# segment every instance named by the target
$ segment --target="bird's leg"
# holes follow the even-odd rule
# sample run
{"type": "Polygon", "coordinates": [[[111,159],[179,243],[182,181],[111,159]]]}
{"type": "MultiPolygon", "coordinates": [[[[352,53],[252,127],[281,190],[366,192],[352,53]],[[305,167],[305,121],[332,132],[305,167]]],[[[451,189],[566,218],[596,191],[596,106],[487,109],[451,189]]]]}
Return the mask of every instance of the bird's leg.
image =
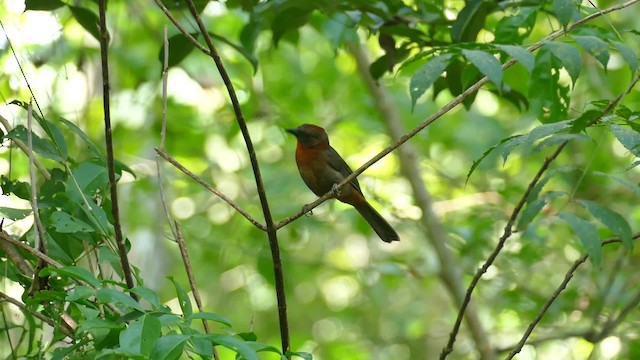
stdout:
{"type": "Polygon", "coordinates": [[[332,186],[331,190],[336,197],[339,197],[341,193],[341,189],[338,188],[338,184],[336,183],[335,182],[332,186]]]}
{"type": "Polygon", "coordinates": [[[302,209],[304,213],[306,216],[310,216],[313,215],[311,206],[309,205],[311,204],[305,204],[302,209]]]}

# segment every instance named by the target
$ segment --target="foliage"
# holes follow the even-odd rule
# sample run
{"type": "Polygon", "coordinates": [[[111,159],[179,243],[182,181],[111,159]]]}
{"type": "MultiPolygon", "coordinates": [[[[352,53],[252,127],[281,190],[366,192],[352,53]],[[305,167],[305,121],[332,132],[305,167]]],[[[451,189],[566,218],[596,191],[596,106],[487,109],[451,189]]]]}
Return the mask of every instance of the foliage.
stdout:
{"type": "MultiPolygon", "coordinates": [[[[277,231],[283,260],[292,350],[280,348],[273,262],[263,233],[226,205],[163,163],[153,164],[153,148],[160,145],[162,109],[167,106],[166,151],[257,219],[261,209],[244,138],[215,66],[185,35],[169,25],[168,98],[165,105],[160,91],[164,54],[161,28],[170,21],[153,2],[109,2],[107,10],[116,178],[119,183],[122,222],[136,286],[128,290],[117,245],[109,189],[108,157],[100,144],[103,140],[100,67],[98,2],[27,0],[22,14],[4,4],[0,16],[7,29],[27,28],[16,18],[52,21],[61,31],[45,41],[30,40],[4,30],[13,47],[3,46],[0,91],[7,102],[0,115],[15,121],[2,136],[2,214],[7,235],[27,245],[15,254],[3,244],[0,255],[5,264],[2,291],[25,305],[2,304],[3,355],[16,357],[173,359],[183,357],[262,359],[302,358],[383,359],[436,358],[445,344],[457,312],[465,313],[442,273],[451,268],[465,275],[465,285],[482,262],[491,267],[477,287],[466,290],[477,303],[493,352],[510,353],[529,323],[538,342],[523,348],[530,357],[631,358],[640,353],[637,305],[640,299],[633,265],[637,258],[640,133],[637,82],[639,44],[633,3],[605,15],[593,6],[569,0],[506,2],[480,0],[435,2],[387,0],[361,1],[230,0],[223,2],[194,1],[209,32],[201,34],[185,2],[164,2],[170,12],[200,44],[210,35],[230,76],[249,127],[275,221],[294,214],[314,198],[299,179],[292,158],[294,143],[282,130],[306,122],[322,124],[350,165],[362,164],[395,139],[384,133],[385,114],[359,78],[353,50],[361,41],[375,58],[365,70],[390,96],[407,129],[429,126],[410,139],[421,171],[417,176],[439,202],[435,205],[454,256],[450,264],[435,256],[424,225],[428,215],[407,183],[406,159],[395,150],[360,177],[367,196],[397,227],[403,241],[398,245],[381,244],[355,212],[333,201],[277,231]],[[34,189],[50,262],[36,276],[49,281],[47,289],[36,289],[34,278],[16,259],[38,272],[39,258],[25,248],[38,248],[31,193],[34,189]],[[168,216],[182,225],[198,287],[188,292],[180,254],[167,238],[176,239],[176,228],[168,216]],[[36,160],[47,169],[30,178],[30,157],[15,146],[30,143],[36,160]],[[567,272],[583,254],[590,258],[589,271],[567,272]],[[30,96],[34,95],[32,135],[27,122],[30,96]],[[458,98],[464,109],[437,114],[458,98]],[[565,278],[572,280],[559,298],[553,290],[565,278]],[[9,65],[15,51],[26,77],[9,65]],[[203,294],[204,311],[196,311],[195,290],[203,294]],[[559,340],[572,348],[557,354],[559,340]]],[[[458,358],[491,357],[479,347],[477,334],[464,328],[453,354],[458,358]]]]}

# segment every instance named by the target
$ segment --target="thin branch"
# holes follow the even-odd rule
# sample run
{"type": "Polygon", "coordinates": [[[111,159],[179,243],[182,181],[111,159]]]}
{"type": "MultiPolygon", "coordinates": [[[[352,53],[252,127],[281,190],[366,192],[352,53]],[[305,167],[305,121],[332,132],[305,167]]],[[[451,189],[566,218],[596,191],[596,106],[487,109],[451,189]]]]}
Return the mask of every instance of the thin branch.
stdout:
{"type": "MultiPolygon", "coordinates": [[[[337,189],[341,189],[345,185],[349,183],[367,169],[381,159],[393,151],[421,131],[426,127],[437,120],[464,101],[467,97],[474,93],[490,80],[486,77],[484,77],[471,86],[422,122],[412,130],[408,132],[357,169],[337,185],[337,189]]],[[[632,0],[611,7],[586,17],[561,30],[555,32],[546,37],[542,40],[528,47],[527,51],[532,52],[542,47],[545,42],[554,40],[570,32],[580,26],[605,14],[631,6],[640,1],[640,0],[632,0]]],[[[315,201],[305,206],[303,210],[283,220],[276,224],[276,228],[278,229],[290,223],[308,212],[333,196],[333,192],[331,191],[315,201]]],[[[517,63],[517,60],[511,59],[501,66],[503,70],[507,69],[517,63]]]]}
{"type": "MultiPolygon", "coordinates": [[[[178,244],[188,278],[189,282],[195,301],[200,312],[204,311],[200,295],[193,272],[190,260],[184,239],[182,233],[180,225],[177,221],[174,224],[176,231],[177,235],[176,240],[178,244]]],[[[202,318],[203,325],[206,333],[208,334],[210,331],[207,320],[202,318]]],[[[216,359],[218,358],[217,353],[214,346],[214,355],[216,359]]]]}
{"type": "MultiPolygon", "coordinates": [[[[518,343],[505,359],[507,360],[512,358],[521,351],[531,333],[540,321],[549,308],[565,288],[573,276],[578,267],[588,259],[588,254],[585,254],[578,259],[577,259],[565,275],[565,278],[550,297],[534,319],[529,325],[518,343]]],[[[640,301],[640,291],[636,296],[635,303],[631,302],[629,303],[634,305],[626,307],[621,313],[617,321],[612,322],[609,327],[605,326],[600,334],[608,334],[613,328],[617,326],[631,309],[636,306],[638,301],[640,301]]],[[[602,242],[602,246],[614,243],[621,243],[620,238],[611,238],[602,242]]],[[[640,233],[633,235],[633,240],[640,238],[640,233]]]]}
{"type": "MultiPolygon", "coordinates": [[[[555,331],[545,335],[539,336],[534,339],[528,340],[524,345],[538,345],[548,341],[561,340],[572,338],[584,338],[589,336],[591,330],[587,329],[581,329],[579,330],[570,330],[565,332],[555,331]]],[[[518,344],[512,344],[506,346],[496,347],[495,349],[497,353],[502,353],[512,351],[518,344]]]]}
{"type": "MultiPolygon", "coordinates": [[[[0,241],[5,241],[28,252],[49,265],[58,268],[62,268],[65,266],[53,259],[47,255],[32,247],[27,244],[17,240],[7,233],[3,231],[0,231],[0,241]]],[[[106,304],[113,312],[120,315],[124,315],[125,314],[112,304],[106,304]]],[[[77,282],[82,285],[91,286],[91,285],[81,280],[73,279],[77,282]]]]}
{"type": "MultiPolygon", "coordinates": [[[[41,162],[38,158],[34,158],[33,161],[36,167],[44,178],[48,181],[51,177],[49,172],[41,162]]],[[[27,146],[21,140],[17,139],[11,139],[24,153],[28,155],[29,151],[27,146]]],[[[7,132],[11,131],[12,127],[8,120],[1,115],[0,116],[0,122],[7,132]]]]}
{"type": "MultiPolygon", "coordinates": [[[[637,291],[633,298],[629,301],[616,317],[608,319],[599,333],[594,337],[593,341],[597,342],[603,339],[609,335],[613,330],[615,328],[623,322],[625,317],[629,314],[629,312],[636,308],[640,302],[640,291],[637,291]]],[[[637,236],[640,237],[640,235],[637,236]]]]}
{"type": "Polygon", "coordinates": [[[0,240],[7,242],[28,252],[33,255],[39,259],[56,268],[61,268],[64,266],[58,262],[47,255],[23,242],[17,240],[7,233],[3,231],[0,231],[0,240]]]}
{"type": "MultiPolygon", "coordinates": [[[[410,141],[396,151],[398,157],[402,174],[410,183],[416,203],[422,211],[421,221],[428,240],[435,251],[439,260],[440,268],[438,275],[453,300],[456,308],[462,304],[465,289],[460,270],[455,260],[455,256],[449,247],[445,230],[434,210],[434,202],[421,175],[419,153],[410,141]]],[[[362,46],[358,44],[347,44],[358,65],[357,68],[368,90],[374,98],[374,102],[393,140],[400,138],[405,131],[401,117],[386,88],[377,84],[369,71],[370,62],[366,53],[362,46]]],[[[481,359],[496,359],[488,336],[482,324],[477,308],[471,303],[467,313],[466,321],[472,336],[481,355],[481,359]]]]}
{"type": "MultiPolygon", "coordinates": [[[[160,149],[164,151],[166,136],[167,93],[168,81],[168,56],[169,52],[168,29],[166,25],[164,27],[164,53],[162,79],[162,121],[160,145],[160,149]]],[[[163,183],[162,171],[159,154],[156,157],[156,164],[158,184],[158,188],[161,202],[163,207],[164,213],[167,219],[167,223],[173,235],[174,239],[177,238],[177,233],[173,226],[173,221],[166,200],[163,183]]]]}
{"type": "Polygon", "coordinates": [[[165,15],[176,27],[193,45],[205,54],[210,56],[211,52],[207,49],[184,28],[164,5],[161,0],[154,0],[157,5],[165,15]]]}
{"type": "MultiPolygon", "coordinates": [[[[476,272],[469,285],[462,305],[459,312],[448,342],[441,352],[440,359],[443,360],[453,351],[453,346],[463,318],[467,306],[471,298],[471,296],[481,277],[493,263],[503,248],[506,241],[512,235],[513,227],[531,192],[550,165],[559,155],[570,141],[566,140],[561,143],[550,157],[546,158],[543,164],[532,180],[512,212],[512,213],[496,246],[485,262],[476,272]]],[[[609,103],[598,118],[592,120],[588,125],[592,125],[598,121],[604,116],[611,112],[629,92],[640,79],[640,72],[631,82],[627,89],[615,99],[609,103]]]]}
{"type": "MultiPolygon", "coordinates": [[[[129,289],[133,289],[135,286],[123,237],[120,219],[116,176],[115,169],[113,147],[112,131],[110,115],[110,85],[109,74],[108,51],[108,31],[106,25],[106,0],[99,0],[100,40],[100,47],[103,90],[103,100],[105,131],[105,138],[107,154],[107,162],[111,202],[111,211],[114,223],[115,239],[118,249],[125,281],[129,289]]],[[[130,291],[131,297],[136,300],[138,299],[137,295],[130,291]]]]}
{"type": "Polygon", "coordinates": [[[76,339],[72,329],[68,327],[68,326],[65,322],[63,326],[61,326],[52,319],[39,313],[40,312],[33,311],[28,308],[22,303],[16,300],[4,293],[0,291],[0,298],[18,307],[24,312],[28,313],[46,323],[52,327],[58,329],[67,336],[72,339],[76,339]]]}
{"type": "Polygon", "coordinates": [[[286,311],[286,299],[284,278],[280,256],[280,251],[277,236],[277,230],[274,225],[265,190],[257,158],[241,107],[239,102],[231,80],[210,37],[208,32],[201,19],[192,0],[186,0],[187,4],[191,13],[198,25],[200,32],[204,38],[213,60],[218,70],[227,89],[239,127],[243,136],[250,160],[262,209],[265,219],[266,229],[271,252],[274,270],[275,284],[280,326],[282,349],[283,355],[289,351],[290,345],[288,322],[286,311]]]}
{"type": "Polygon", "coordinates": [[[266,232],[266,227],[255,219],[231,199],[223,193],[193,173],[168,154],[163,149],[156,148],[155,150],[157,154],[185,174],[201,185],[224,201],[246,218],[250,222],[259,229],[266,232]]]}

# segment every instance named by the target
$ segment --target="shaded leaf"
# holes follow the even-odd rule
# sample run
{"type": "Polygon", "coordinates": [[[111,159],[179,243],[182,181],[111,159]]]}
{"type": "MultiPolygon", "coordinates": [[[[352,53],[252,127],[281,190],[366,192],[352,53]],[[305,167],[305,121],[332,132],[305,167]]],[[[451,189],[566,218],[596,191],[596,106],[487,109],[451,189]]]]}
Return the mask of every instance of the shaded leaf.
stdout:
{"type": "Polygon", "coordinates": [[[506,16],[501,19],[496,26],[494,34],[496,41],[505,44],[521,44],[530,34],[535,24],[536,16],[539,6],[524,6],[517,9],[517,13],[511,16],[506,16]]]}
{"type": "Polygon", "coordinates": [[[631,50],[628,46],[623,43],[615,41],[612,41],[612,44],[616,47],[617,51],[621,54],[623,58],[629,65],[631,72],[634,73],[638,70],[639,62],[638,64],[638,59],[636,55],[633,50],[631,50]]]}
{"type": "Polygon", "coordinates": [[[181,285],[171,276],[167,278],[173,283],[176,290],[177,297],[184,316],[187,318],[191,317],[193,314],[192,304],[190,299],[187,293],[181,285]]]}
{"type": "Polygon", "coordinates": [[[82,281],[94,287],[98,288],[100,287],[100,283],[92,273],[88,270],[84,268],[76,266],[68,266],[61,268],[45,268],[40,271],[40,275],[49,275],[53,274],[64,275],[64,276],[82,281]]]}
{"type": "Polygon", "coordinates": [[[81,220],[63,211],[57,211],[52,213],[49,219],[51,225],[55,228],[57,232],[64,233],[87,232],[91,232],[95,231],[92,227],[81,220]]]}
{"type": "Polygon", "coordinates": [[[134,322],[130,323],[126,329],[120,333],[120,349],[130,354],[149,356],[152,352],[161,333],[161,325],[159,320],[155,317],[146,313],[143,317],[134,322]]]}
{"type": "Polygon", "coordinates": [[[25,11],[30,10],[35,10],[50,11],[65,6],[63,2],[59,0],[25,0],[25,11]]]}
{"type": "Polygon", "coordinates": [[[484,25],[486,18],[491,6],[492,6],[490,2],[482,0],[468,0],[465,6],[457,15],[456,19],[453,23],[451,28],[452,38],[454,42],[474,42],[478,33],[484,25]]]}
{"type": "Polygon", "coordinates": [[[99,19],[97,15],[92,11],[82,7],[74,6],[68,6],[73,16],[79,24],[97,40],[100,41],[100,32],[99,19]]]}
{"type": "Polygon", "coordinates": [[[576,9],[576,3],[572,0],[553,0],[553,4],[554,12],[556,16],[563,26],[565,28],[571,20],[576,9]]]}
{"type": "Polygon", "coordinates": [[[177,334],[173,334],[160,337],[157,341],[153,350],[151,354],[150,359],[155,360],[165,360],[178,359],[182,353],[185,345],[188,340],[191,336],[177,334]]]}
{"type": "Polygon", "coordinates": [[[578,200],[577,202],[586,209],[597,219],[621,239],[623,244],[629,249],[633,249],[632,234],[631,228],[627,221],[622,216],[616,212],[595,202],[586,200],[578,200]]]}
{"type": "Polygon", "coordinates": [[[576,42],[599,61],[603,66],[606,70],[610,55],[609,52],[609,47],[606,42],[595,36],[582,36],[574,35],[573,38],[576,42]]]}
{"type": "Polygon", "coordinates": [[[574,85],[580,74],[582,65],[580,53],[577,48],[566,43],[554,41],[554,42],[545,41],[545,45],[562,64],[569,74],[574,85]]]}
{"type": "Polygon", "coordinates": [[[513,58],[520,62],[524,66],[531,72],[533,70],[535,63],[535,59],[533,55],[528,51],[524,47],[515,45],[506,45],[496,44],[495,46],[499,49],[503,51],[513,58]]]}
{"type": "Polygon", "coordinates": [[[409,89],[410,91],[412,102],[412,112],[417,101],[426,91],[441,75],[447,67],[452,56],[452,54],[444,54],[431,59],[416,72],[411,78],[409,89]]]}
{"type": "Polygon", "coordinates": [[[500,62],[491,54],[483,51],[463,49],[462,52],[465,57],[483,74],[489,78],[498,88],[502,88],[502,83],[503,71],[500,62]]]}
{"type": "Polygon", "coordinates": [[[599,268],[602,266],[602,253],[601,242],[596,227],[588,221],[569,213],[560,213],[558,216],[569,224],[572,229],[585,249],[593,264],[599,268]]]}
{"type": "Polygon", "coordinates": [[[123,305],[137,310],[144,311],[142,307],[138,302],[128,295],[123,292],[117,290],[112,288],[101,288],[96,294],[97,299],[103,303],[114,303],[123,305]]]}
{"type": "Polygon", "coordinates": [[[33,211],[30,209],[19,209],[3,207],[0,207],[0,217],[13,220],[18,220],[23,219],[32,214],[33,211]]]}
{"type": "Polygon", "coordinates": [[[609,125],[610,131],[614,134],[620,143],[628,150],[636,156],[640,156],[640,133],[630,130],[624,127],[613,123],[609,125]]]}
{"type": "Polygon", "coordinates": [[[273,35],[273,41],[276,46],[285,33],[296,30],[307,23],[314,7],[306,6],[301,7],[299,6],[293,6],[278,13],[272,21],[271,28],[273,35]]]}
{"type": "Polygon", "coordinates": [[[231,327],[231,321],[227,318],[221,315],[215,314],[216,313],[204,312],[197,312],[199,313],[194,313],[190,316],[187,317],[187,320],[190,321],[196,319],[204,319],[213,321],[224,324],[225,325],[231,327]]]}

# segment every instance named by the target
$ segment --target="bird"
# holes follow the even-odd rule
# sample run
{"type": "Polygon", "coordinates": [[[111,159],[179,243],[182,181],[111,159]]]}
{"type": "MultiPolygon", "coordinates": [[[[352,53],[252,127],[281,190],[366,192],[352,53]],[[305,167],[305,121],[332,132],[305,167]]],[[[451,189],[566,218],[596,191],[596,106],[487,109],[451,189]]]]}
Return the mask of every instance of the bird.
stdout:
{"type": "Polygon", "coordinates": [[[299,172],[303,180],[310,190],[318,196],[322,196],[330,191],[334,192],[339,201],[352,205],[383,241],[389,243],[400,240],[398,234],[388,222],[368,203],[363,194],[357,179],[353,179],[337,192],[335,187],[353,172],[344,160],[330,144],[326,131],[321,127],[311,124],[304,124],[296,128],[284,130],[296,137],[297,143],[295,157],[299,172]]]}

